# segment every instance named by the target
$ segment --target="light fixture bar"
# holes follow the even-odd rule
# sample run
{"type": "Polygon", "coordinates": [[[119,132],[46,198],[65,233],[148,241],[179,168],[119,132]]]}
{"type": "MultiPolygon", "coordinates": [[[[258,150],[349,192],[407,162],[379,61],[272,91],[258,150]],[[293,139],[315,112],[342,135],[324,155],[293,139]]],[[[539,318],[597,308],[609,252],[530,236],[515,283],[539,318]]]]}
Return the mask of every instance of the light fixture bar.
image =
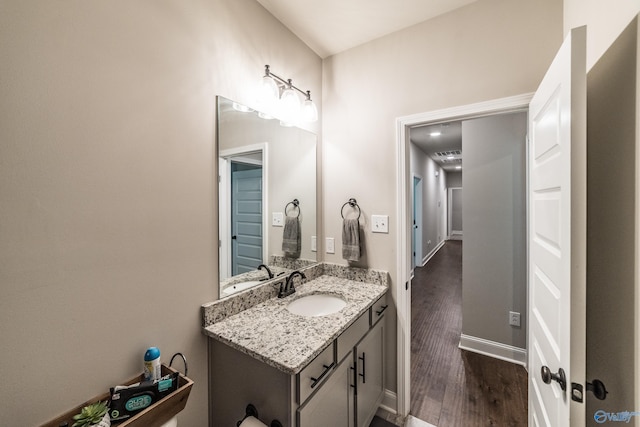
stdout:
{"type": "Polygon", "coordinates": [[[300,89],[292,84],[292,79],[288,79],[286,80],[281,77],[270,71],[270,66],[265,64],[265,77],[270,77],[279,82],[286,87],[294,89],[300,93],[304,96],[306,100],[311,100],[310,92],[308,89],[306,92],[300,89]]]}

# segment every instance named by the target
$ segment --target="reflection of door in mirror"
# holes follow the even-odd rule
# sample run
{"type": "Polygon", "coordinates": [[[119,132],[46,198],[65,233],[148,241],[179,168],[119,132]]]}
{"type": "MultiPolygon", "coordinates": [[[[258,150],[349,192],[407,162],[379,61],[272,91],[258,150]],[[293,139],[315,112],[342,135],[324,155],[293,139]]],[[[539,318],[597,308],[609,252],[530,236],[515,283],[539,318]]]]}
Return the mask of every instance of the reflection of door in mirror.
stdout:
{"type": "MultiPolygon", "coordinates": [[[[316,135],[303,129],[287,125],[271,117],[222,97],[217,96],[217,152],[219,159],[219,296],[225,297],[265,282],[271,277],[275,280],[281,276],[317,263],[317,253],[313,244],[317,235],[316,135]],[[299,252],[293,253],[284,250],[285,232],[287,220],[294,216],[299,220],[299,252]],[[300,202],[294,210],[291,203],[294,199],[300,202]],[[259,194],[258,187],[261,167],[261,185],[259,194]],[[268,268],[257,269],[262,263],[268,268]]],[[[293,240],[291,234],[286,234],[287,243],[293,240]]]]}
{"type": "Polygon", "coordinates": [[[266,233],[264,201],[267,195],[263,193],[265,174],[263,166],[263,154],[266,149],[266,144],[221,151],[219,161],[220,177],[219,181],[220,207],[219,211],[220,261],[220,275],[221,279],[256,270],[259,265],[267,258],[267,249],[264,243],[267,239],[266,233]]]}

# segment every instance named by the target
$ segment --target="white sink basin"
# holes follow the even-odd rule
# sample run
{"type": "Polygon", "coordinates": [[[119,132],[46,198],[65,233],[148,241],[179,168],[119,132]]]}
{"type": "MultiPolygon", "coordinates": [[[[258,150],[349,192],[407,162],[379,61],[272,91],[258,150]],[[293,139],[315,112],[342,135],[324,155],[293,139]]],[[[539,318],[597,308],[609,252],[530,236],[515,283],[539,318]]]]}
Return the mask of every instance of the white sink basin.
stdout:
{"type": "Polygon", "coordinates": [[[245,281],[247,282],[242,282],[231,285],[226,288],[222,290],[222,297],[231,295],[241,291],[244,290],[248,289],[262,282],[258,281],[245,281]]]}
{"type": "Polygon", "coordinates": [[[339,311],[346,306],[346,301],[338,296],[329,294],[312,294],[296,299],[287,305],[287,310],[294,314],[303,316],[316,317],[328,315],[339,311]]]}

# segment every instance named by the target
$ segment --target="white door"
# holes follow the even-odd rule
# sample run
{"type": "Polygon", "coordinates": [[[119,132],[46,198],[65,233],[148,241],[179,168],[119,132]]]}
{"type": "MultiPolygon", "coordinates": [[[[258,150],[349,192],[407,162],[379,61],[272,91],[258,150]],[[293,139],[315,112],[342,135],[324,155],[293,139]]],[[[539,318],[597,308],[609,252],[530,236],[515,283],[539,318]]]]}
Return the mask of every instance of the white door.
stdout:
{"type": "MultiPolygon", "coordinates": [[[[529,221],[529,319],[530,323],[528,353],[529,357],[529,426],[585,426],[585,405],[572,400],[572,383],[585,387],[585,331],[586,255],[586,27],[571,30],[531,101],[529,113],[529,221]],[[563,372],[566,379],[566,387],[561,387],[563,372]]],[[[581,400],[580,391],[576,390],[575,395],[581,400]]]]}

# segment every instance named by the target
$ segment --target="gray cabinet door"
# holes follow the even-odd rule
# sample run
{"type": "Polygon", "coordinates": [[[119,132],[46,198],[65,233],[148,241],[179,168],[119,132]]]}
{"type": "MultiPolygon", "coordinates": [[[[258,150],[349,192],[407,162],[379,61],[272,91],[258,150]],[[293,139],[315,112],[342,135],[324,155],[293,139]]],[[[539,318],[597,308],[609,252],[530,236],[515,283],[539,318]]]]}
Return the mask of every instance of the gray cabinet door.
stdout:
{"type": "Polygon", "coordinates": [[[356,422],[356,426],[361,427],[367,427],[371,422],[382,400],[384,392],[384,318],[376,324],[356,347],[357,390],[356,403],[356,409],[357,415],[356,422]]]}
{"type": "Polygon", "coordinates": [[[353,427],[354,413],[353,414],[354,400],[352,366],[352,357],[345,358],[321,387],[305,404],[298,409],[298,427],[353,427]]]}

